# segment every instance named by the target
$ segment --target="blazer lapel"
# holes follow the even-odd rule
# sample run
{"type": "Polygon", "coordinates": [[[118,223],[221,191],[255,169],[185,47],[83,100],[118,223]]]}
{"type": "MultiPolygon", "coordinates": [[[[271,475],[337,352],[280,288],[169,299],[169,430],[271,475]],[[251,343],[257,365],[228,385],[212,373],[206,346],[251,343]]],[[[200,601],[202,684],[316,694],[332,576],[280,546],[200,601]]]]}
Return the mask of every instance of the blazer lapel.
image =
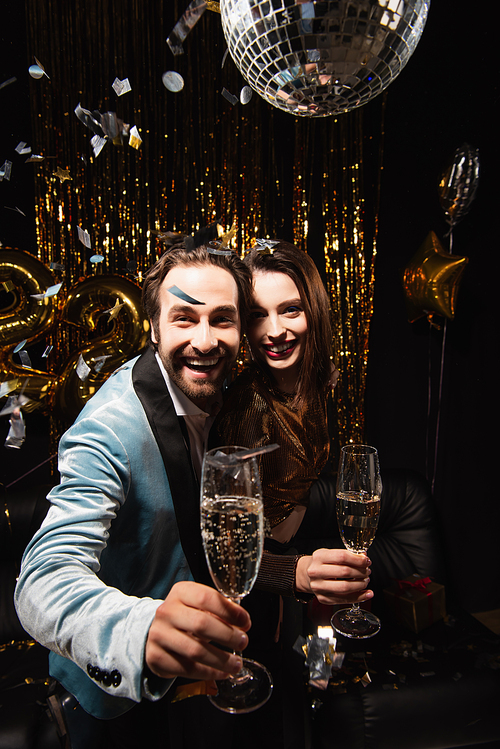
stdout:
{"type": "MultiPolygon", "coordinates": [[[[135,391],[144,409],[162,456],[171,491],[182,546],[193,576],[196,581],[212,585],[206,562],[202,545],[200,527],[199,486],[193,471],[189,454],[181,424],[182,419],[177,416],[169,392],[152,348],[148,348],[134,365],[132,377],[135,391]]],[[[183,423],[184,430],[187,438],[187,431],[183,423]]]]}

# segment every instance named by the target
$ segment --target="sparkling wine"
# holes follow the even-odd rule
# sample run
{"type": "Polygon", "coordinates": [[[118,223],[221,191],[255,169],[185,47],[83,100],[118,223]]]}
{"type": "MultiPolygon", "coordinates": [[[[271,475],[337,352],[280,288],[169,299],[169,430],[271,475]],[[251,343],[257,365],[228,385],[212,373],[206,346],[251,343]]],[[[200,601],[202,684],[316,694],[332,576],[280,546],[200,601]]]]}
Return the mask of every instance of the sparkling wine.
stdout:
{"type": "Polygon", "coordinates": [[[367,550],[374,539],[378,522],[380,509],[380,497],[363,492],[348,491],[337,493],[337,513],[338,523],[344,545],[352,552],[363,552],[367,550]]]}
{"type": "Polygon", "coordinates": [[[218,590],[233,600],[238,601],[250,592],[257,576],[263,549],[263,520],[261,500],[244,497],[229,497],[225,496],[217,499],[205,498],[201,504],[201,523],[203,544],[207,561],[212,578],[218,590]]]}

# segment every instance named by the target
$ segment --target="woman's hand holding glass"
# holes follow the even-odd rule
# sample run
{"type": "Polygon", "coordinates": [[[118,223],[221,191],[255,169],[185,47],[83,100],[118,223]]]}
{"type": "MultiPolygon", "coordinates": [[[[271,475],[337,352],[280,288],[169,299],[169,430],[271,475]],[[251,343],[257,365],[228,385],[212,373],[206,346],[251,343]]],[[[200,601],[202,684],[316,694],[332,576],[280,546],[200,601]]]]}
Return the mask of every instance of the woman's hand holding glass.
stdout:
{"type": "Polygon", "coordinates": [[[373,597],[373,592],[368,589],[371,561],[367,556],[353,553],[343,549],[334,549],[320,548],[310,556],[301,557],[298,562],[296,573],[296,589],[298,593],[313,593],[320,603],[327,605],[358,603],[368,600],[373,597]]]}

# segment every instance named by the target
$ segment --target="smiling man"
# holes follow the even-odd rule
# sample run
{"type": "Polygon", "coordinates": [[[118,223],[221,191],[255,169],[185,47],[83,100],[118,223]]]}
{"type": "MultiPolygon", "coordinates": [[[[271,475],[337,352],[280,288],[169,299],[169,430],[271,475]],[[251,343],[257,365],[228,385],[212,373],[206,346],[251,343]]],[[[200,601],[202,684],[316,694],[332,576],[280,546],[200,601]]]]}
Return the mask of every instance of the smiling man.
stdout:
{"type": "Polygon", "coordinates": [[[167,708],[153,713],[150,708],[165,695],[176,676],[198,681],[222,678],[238,671],[242,660],[230,651],[244,649],[251,620],[246,612],[211,588],[199,534],[199,473],[207,436],[221,397],[220,388],[238,353],[242,319],[246,317],[251,290],[250,273],[236,255],[212,254],[205,245],[189,250],[182,244],[167,251],[145,277],[143,305],[151,323],[152,348],[116,371],[93,397],[60,442],[60,483],[48,494],[51,506],[43,525],[27,547],[16,592],[16,604],[23,627],[50,650],[50,673],[86,711],[72,711],[72,718],[87,722],[84,732],[91,730],[92,746],[98,746],[97,736],[104,731],[106,746],[168,746],[167,708]]]}

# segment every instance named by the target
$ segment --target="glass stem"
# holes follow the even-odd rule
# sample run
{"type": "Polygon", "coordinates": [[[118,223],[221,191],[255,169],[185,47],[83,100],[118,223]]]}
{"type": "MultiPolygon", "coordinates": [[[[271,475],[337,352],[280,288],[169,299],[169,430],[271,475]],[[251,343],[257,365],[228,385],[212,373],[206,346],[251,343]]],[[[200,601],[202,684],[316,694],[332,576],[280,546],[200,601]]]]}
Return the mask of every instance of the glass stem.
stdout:
{"type": "MultiPolygon", "coordinates": [[[[246,681],[251,678],[251,674],[249,670],[245,666],[243,662],[242,666],[242,667],[238,673],[230,677],[229,680],[234,683],[240,683],[246,681]]],[[[241,651],[235,651],[235,649],[232,653],[242,658],[242,662],[243,660],[243,655],[241,651]]]]}

